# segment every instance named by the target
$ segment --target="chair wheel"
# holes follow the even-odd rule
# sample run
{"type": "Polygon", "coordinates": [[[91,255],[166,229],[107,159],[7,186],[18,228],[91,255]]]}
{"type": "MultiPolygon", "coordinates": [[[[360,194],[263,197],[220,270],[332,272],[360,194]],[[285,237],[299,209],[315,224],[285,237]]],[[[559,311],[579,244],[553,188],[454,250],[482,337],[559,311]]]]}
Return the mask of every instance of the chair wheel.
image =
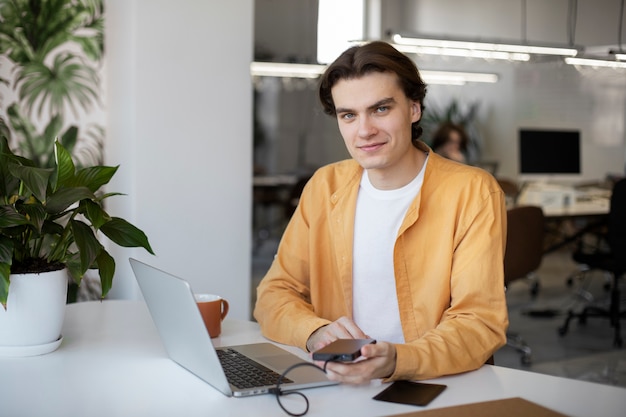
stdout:
{"type": "Polygon", "coordinates": [[[532,363],[532,357],[529,355],[523,355],[521,358],[521,364],[525,366],[530,366],[532,363]]]}
{"type": "Polygon", "coordinates": [[[564,336],[567,333],[568,329],[564,326],[558,328],[558,333],[560,336],[564,336]]]}

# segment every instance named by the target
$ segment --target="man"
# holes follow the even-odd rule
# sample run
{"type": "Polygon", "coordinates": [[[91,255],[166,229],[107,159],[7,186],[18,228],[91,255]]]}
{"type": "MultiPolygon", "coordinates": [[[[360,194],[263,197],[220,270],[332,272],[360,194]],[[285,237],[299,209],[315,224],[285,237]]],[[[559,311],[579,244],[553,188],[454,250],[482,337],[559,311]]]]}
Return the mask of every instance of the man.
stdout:
{"type": "Polygon", "coordinates": [[[372,42],[346,51],[328,67],[321,80],[319,94],[325,113],[336,116],[341,135],[352,158],[319,169],[304,189],[298,207],[285,231],[272,266],[258,287],[255,316],[265,336],[276,341],[314,351],[339,338],[375,338],[378,343],[365,346],[361,351],[364,359],[353,363],[327,363],[328,378],[342,382],[359,384],[376,378],[416,380],[467,371],[481,367],[504,342],[508,319],[504,295],[503,266],[506,214],[503,194],[494,178],[484,171],[448,160],[434,153],[418,139],[422,132],[420,125],[426,88],[414,63],[386,42],[372,42]]]}

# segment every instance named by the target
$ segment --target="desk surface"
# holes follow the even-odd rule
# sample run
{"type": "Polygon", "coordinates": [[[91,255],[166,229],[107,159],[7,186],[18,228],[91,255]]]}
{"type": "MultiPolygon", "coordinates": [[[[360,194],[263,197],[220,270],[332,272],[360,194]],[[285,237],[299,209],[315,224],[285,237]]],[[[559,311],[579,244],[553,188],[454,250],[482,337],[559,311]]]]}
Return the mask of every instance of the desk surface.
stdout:
{"type": "MultiPolygon", "coordinates": [[[[79,302],[68,306],[61,347],[56,351],[43,356],[24,358],[0,358],[0,414],[4,416],[85,416],[174,416],[286,416],[272,395],[230,399],[168,359],[144,303],[132,301],[79,302]]],[[[370,399],[384,388],[378,380],[364,386],[344,385],[304,390],[310,402],[309,416],[386,416],[469,403],[513,397],[520,397],[571,416],[615,417],[624,415],[626,408],[626,389],[494,366],[486,365],[477,371],[431,380],[448,385],[447,389],[426,408],[380,402],[370,399]]],[[[264,340],[255,323],[231,319],[224,321],[223,335],[213,341],[217,344],[230,345],[264,340]]],[[[288,349],[305,357],[304,353],[294,348],[288,349]]]]}
{"type": "Polygon", "coordinates": [[[520,194],[517,201],[517,205],[536,205],[542,207],[545,217],[579,217],[602,216],[607,215],[610,209],[610,190],[590,187],[585,189],[578,190],[571,187],[567,187],[550,184],[532,183],[525,187],[520,194]]]}

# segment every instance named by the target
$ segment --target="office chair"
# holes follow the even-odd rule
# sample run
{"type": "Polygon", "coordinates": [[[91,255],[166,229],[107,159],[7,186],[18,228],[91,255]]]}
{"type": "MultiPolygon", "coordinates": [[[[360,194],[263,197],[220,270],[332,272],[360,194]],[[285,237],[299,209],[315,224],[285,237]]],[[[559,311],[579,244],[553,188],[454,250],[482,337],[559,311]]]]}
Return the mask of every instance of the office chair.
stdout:
{"type": "MultiPolygon", "coordinates": [[[[504,277],[506,289],[512,282],[522,279],[531,280],[538,289],[538,280],[535,272],[541,264],[543,256],[544,230],[544,215],[542,209],[537,206],[519,206],[507,210],[507,235],[506,250],[504,258],[504,277]]],[[[521,361],[523,365],[530,365],[532,350],[525,342],[520,335],[512,332],[507,332],[507,345],[514,348],[522,354],[521,361]]],[[[531,290],[531,294],[537,294],[531,290]]]]}
{"type": "Polygon", "coordinates": [[[564,324],[557,330],[562,337],[568,332],[569,324],[572,319],[577,318],[580,324],[585,324],[588,317],[608,317],[610,324],[614,329],[614,339],[613,343],[615,347],[621,347],[623,343],[621,335],[620,320],[626,316],[626,311],[620,307],[621,295],[619,285],[620,278],[626,274],[626,177],[615,183],[611,197],[607,226],[606,239],[608,250],[599,250],[593,253],[576,252],[573,256],[576,261],[586,265],[588,271],[597,270],[608,272],[612,278],[610,289],[610,294],[608,306],[604,306],[598,303],[593,303],[586,306],[579,314],[570,310],[564,324]]]}

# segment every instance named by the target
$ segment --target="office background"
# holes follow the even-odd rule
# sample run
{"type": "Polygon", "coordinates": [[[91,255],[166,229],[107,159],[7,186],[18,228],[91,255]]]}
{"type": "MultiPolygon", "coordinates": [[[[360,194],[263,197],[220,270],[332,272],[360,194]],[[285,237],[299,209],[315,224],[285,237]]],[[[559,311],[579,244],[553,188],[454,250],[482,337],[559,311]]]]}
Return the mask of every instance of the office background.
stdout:
{"type": "MultiPolygon", "coordinates": [[[[253,163],[259,163],[267,173],[293,173],[347,157],[333,120],[322,114],[314,96],[314,84],[274,79],[257,80],[250,77],[249,62],[260,57],[285,62],[315,62],[318,0],[239,0],[232,2],[186,0],[180,3],[163,0],[105,0],[106,13],[103,110],[106,132],[105,160],[108,164],[121,166],[110,187],[129,195],[111,202],[111,212],[139,225],[149,236],[157,257],[129,249],[110,248],[119,263],[111,298],[136,298],[140,296],[126,258],[132,255],[189,280],[196,291],[216,292],[231,300],[232,317],[249,318],[251,293],[252,191],[253,163]],[[254,147],[254,115],[265,133],[265,149],[254,147]]],[[[481,158],[498,161],[500,176],[516,177],[518,170],[516,139],[519,127],[574,129],[582,131],[582,180],[603,178],[607,173],[624,173],[625,162],[626,78],[623,71],[580,69],[555,61],[539,63],[517,63],[420,56],[415,59],[421,69],[493,72],[499,75],[498,83],[457,86],[430,85],[427,104],[434,108],[456,100],[462,105],[479,102],[478,122],[482,144],[481,158]]],[[[366,0],[366,36],[383,36],[387,31],[414,32],[451,37],[521,40],[523,31],[528,42],[568,44],[572,34],[568,32],[568,8],[576,3],[577,15],[574,40],[577,45],[608,47],[624,41],[618,35],[620,0],[525,0],[366,0]],[[522,26],[522,10],[526,16],[522,26]]]]}

